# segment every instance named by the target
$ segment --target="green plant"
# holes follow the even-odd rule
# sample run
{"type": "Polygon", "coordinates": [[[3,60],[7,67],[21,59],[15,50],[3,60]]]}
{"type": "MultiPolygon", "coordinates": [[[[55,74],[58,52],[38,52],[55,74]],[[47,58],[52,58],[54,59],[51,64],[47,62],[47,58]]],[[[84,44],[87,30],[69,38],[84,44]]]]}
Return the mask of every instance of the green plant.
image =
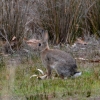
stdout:
{"type": "MultiPolygon", "coordinates": [[[[7,66],[9,65],[5,65],[5,69],[0,70],[0,92],[4,97],[5,93],[9,93],[7,94],[8,96],[10,95],[11,97],[16,96],[16,98],[21,98],[29,100],[39,100],[43,99],[47,100],[50,99],[54,99],[54,100],[62,98],[66,100],[67,99],[71,98],[74,100],[74,98],[81,100],[87,99],[88,98],[90,99],[96,97],[94,96],[99,96],[100,92],[99,86],[100,88],[100,84],[99,77],[100,79],[100,74],[99,70],[100,64],[97,65],[93,64],[93,66],[89,66],[92,64],[88,64],[84,66],[84,64],[80,64],[77,66],[80,66],[80,70],[82,71],[82,76],[79,77],[74,79],[75,78],[70,78],[66,80],[63,80],[58,77],[56,77],[53,79],[38,80],[36,77],[30,78],[30,76],[37,73],[36,70],[37,69],[39,68],[43,70],[45,69],[41,64],[41,63],[40,59],[35,56],[32,57],[33,63],[33,65],[28,62],[25,62],[18,65],[18,64],[13,65],[13,67],[10,63],[11,67],[7,66]],[[16,69],[13,69],[14,68],[16,69]],[[14,86],[11,86],[12,85],[14,86]]],[[[9,60],[6,59],[7,60],[6,62],[10,60],[8,59],[9,60]]],[[[4,58],[3,61],[5,61],[4,58]]]]}

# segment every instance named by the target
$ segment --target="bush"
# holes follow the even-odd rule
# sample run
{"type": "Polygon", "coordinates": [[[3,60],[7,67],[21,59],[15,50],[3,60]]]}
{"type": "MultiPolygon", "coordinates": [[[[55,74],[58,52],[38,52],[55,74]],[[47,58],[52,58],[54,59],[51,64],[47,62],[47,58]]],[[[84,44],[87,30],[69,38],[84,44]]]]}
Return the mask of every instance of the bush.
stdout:
{"type": "Polygon", "coordinates": [[[100,36],[98,33],[98,31],[100,28],[100,24],[99,20],[100,16],[100,6],[99,8],[100,1],[98,0],[65,0],[43,0],[41,3],[40,0],[37,4],[38,8],[38,12],[40,13],[40,20],[42,24],[42,28],[43,27],[49,31],[50,38],[53,42],[54,43],[66,42],[71,43],[76,39],[76,37],[84,36],[84,34],[97,34],[95,35],[100,36]]]}
{"type": "Polygon", "coordinates": [[[100,15],[100,1],[98,0],[55,0],[31,0],[2,0],[4,1],[0,1],[0,29],[4,30],[3,31],[2,33],[3,35],[10,44],[12,44],[12,38],[16,36],[16,40],[14,41],[15,45],[15,50],[20,48],[23,41],[23,39],[26,35],[26,38],[31,36],[29,35],[29,31],[26,32],[26,27],[27,23],[31,23],[29,25],[32,34],[35,33],[41,37],[41,29],[44,29],[49,31],[49,36],[52,43],[57,43],[55,44],[62,43],[73,43],[76,38],[82,36],[80,37],[84,37],[84,33],[85,35],[89,34],[93,34],[98,37],[100,37],[100,21],[99,23],[100,15]]]}
{"type": "Polygon", "coordinates": [[[21,45],[23,41],[25,30],[25,25],[27,21],[28,9],[28,2],[22,2],[22,0],[4,0],[0,1],[0,35],[3,39],[4,40],[8,43],[9,41],[9,45],[11,45],[12,48],[12,41],[14,43],[13,46],[14,48],[11,49],[17,50],[20,49],[21,45]]]}

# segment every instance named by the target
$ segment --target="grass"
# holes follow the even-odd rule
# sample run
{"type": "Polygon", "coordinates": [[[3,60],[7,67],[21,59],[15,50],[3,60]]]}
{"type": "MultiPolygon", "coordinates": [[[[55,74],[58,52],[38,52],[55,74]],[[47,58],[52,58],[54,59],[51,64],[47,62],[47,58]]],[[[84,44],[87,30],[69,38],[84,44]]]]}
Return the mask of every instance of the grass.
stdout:
{"type": "Polygon", "coordinates": [[[82,64],[78,64],[79,70],[83,71],[82,72],[82,76],[79,77],[74,79],[72,78],[65,80],[63,80],[59,78],[42,80],[39,80],[35,77],[30,79],[30,76],[34,74],[40,74],[35,70],[38,68],[43,69],[45,72],[45,68],[42,66],[41,61],[37,56],[33,59],[33,64],[29,64],[29,59],[28,61],[18,65],[19,64],[17,64],[12,67],[7,68],[7,67],[6,63],[4,68],[4,63],[2,67],[3,67],[2,70],[0,68],[0,92],[1,96],[7,95],[14,96],[22,97],[25,98],[20,100],[25,100],[26,97],[26,100],[51,100],[49,99],[56,100],[65,100],[68,98],[75,98],[80,100],[86,100],[90,98],[94,98],[98,96],[99,96],[100,92],[100,64],[92,66],[92,67],[87,64],[84,68],[84,64],[82,67],[82,64]],[[14,68],[15,68],[15,70],[11,69],[14,68]],[[14,73],[11,72],[13,71],[14,73]]]}

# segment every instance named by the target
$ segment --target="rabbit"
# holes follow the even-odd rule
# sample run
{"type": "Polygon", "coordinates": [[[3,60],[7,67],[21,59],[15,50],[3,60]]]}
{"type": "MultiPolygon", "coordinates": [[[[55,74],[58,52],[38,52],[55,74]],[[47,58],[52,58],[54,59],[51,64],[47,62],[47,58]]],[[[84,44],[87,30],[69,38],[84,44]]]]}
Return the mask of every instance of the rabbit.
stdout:
{"type": "Polygon", "coordinates": [[[38,40],[34,39],[29,39],[31,40],[26,41],[29,46],[34,50],[36,50],[40,52],[42,62],[44,66],[47,70],[47,77],[50,78],[51,78],[51,74],[53,68],[59,76],[60,77],[63,79],[65,78],[72,77],[76,77],[82,75],[80,74],[82,73],[77,71],[77,67],[75,59],[68,53],[65,52],[61,50],[55,49],[50,49],[48,43],[48,31],[46,30],[47,31],[43,31],[43,35],[42,39],[38,40]]]}

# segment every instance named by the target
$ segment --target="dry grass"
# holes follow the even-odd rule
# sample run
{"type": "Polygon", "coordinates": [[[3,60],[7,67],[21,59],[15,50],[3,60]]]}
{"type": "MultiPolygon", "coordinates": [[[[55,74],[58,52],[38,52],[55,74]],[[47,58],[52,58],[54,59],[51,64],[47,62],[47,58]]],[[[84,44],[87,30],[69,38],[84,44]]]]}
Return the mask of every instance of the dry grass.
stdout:
{"type": "Polygon", "coordinates": [[[66,43],[73,43],[73,42],[76,38],[82,36],[84,39],[84,34],[93,34],[98,37],[100,36],[99,34],[100,26],[99,20],[100,18],[100,9],[99,4],[100,4],[99,0],[87,0],[89,1],[83,0],[47,0],[39,1],[41,0],[36,1],[32,0],[28,1],[17,0],[7,0],[9,1],[3,0],[5,1],[0,1],[0,25],[0,29],[2,29],[4,30],[3,37],[2,36],[0,32],[0,37],[4,38],[5,37],[6,38],[5,40],[9,42],[11,42],[13,37],[15,36],[16,37],[15,50],[16,48],[18,49],[20,48],[22,43],[23,43],[23,38],[27,38],[32,37],[33,34],[40,35],[41,33],[40,28],[45,29],[47,29],[49,32],[50,39],[52,43],[56,43],[57,44],[61,42],[66,43]],[[29,25],[29,26],[26,25],[30,24],[29,25]]]}
{"type": "Polygon", "coordinates": [[[9,42],[9,46],[10,44],[13,50],[19,50],[23,42],[23,41],[25,34],[25,25],[28,19],[29,7],[29,3],[31,2],[25,2],[24,0],[24,2],[21,0],[16,0],[18,1],[14,0],[2,0],[4,1],[0,1],[0,37],[7,42],[7,45],[9,42]],[[13,40],[14,36],[16,39],[13,40]]]}
{"type": "Polygon", "coordinates": [[[89,1],[83,0],[51,0],[47,0],[44,2],[38,2],[38,11],[40,14],[40,20],[42,24],[42,28],[43,26],[45,30],[46,29],[49,30],[50,39],[51,39],[53,43],[58,43],[63,42],[72,43],[76,38],[77,37],[84,36],[84,34],[96,34],[94,35],[99,36],[99,30],[100,24],[98,20],[100,17],[99,11],[100,9],[99,4],[100,4],[99,0],[87,0],[89,1]]]}

